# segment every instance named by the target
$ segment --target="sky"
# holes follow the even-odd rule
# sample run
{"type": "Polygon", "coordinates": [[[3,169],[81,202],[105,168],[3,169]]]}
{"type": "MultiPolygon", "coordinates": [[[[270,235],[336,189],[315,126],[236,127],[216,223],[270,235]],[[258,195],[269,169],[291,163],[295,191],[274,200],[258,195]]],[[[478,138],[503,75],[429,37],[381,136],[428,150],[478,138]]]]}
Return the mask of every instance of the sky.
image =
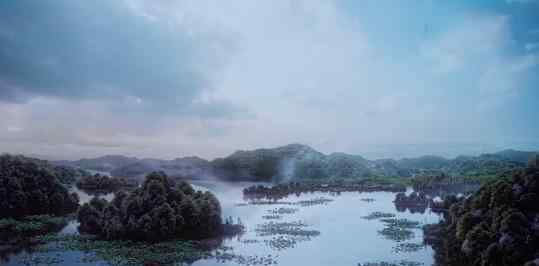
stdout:
{"type": "Polygon", "coordinates": [[[0,152],[31,154],[57,159],[74,159],[110,154],[121,154],[140,157],[171,158],[194,155],[209,159],[228,155],[236,150],[279,146],[291,143],[302,143],[326,153],[344,152],[362,155],[368,158],[407,157],[429,154],[451,157],[461,154],[470,155],[506,149],[539,150],[539,0],[446,1],[336,0],[184,1],[126,0],[120,1],[18,0],[0,1],[0,152]]]}

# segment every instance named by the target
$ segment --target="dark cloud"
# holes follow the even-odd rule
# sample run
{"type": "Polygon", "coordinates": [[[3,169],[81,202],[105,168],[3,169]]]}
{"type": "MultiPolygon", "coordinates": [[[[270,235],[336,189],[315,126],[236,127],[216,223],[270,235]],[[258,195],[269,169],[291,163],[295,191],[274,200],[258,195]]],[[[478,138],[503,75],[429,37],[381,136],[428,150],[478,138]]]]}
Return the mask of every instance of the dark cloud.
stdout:
{"type": "Polygon", "coordinates": [[[46,0],[42,1],[21,0],[19,1],[0,1],[0,101],[23,101],[36,96],[48,96],[71,99],[123,99],[127,97],[135,97],[142,100],[154,109],[183,110],[204,90],[211,88],[211,73],[222,60],[225,53],[215,54],[215,46],[226,49],[230,42],[218,34],[194,33],[167,19],[151,19],[136,13],[122,1],[97,0],[93,1],[46,0]]]}

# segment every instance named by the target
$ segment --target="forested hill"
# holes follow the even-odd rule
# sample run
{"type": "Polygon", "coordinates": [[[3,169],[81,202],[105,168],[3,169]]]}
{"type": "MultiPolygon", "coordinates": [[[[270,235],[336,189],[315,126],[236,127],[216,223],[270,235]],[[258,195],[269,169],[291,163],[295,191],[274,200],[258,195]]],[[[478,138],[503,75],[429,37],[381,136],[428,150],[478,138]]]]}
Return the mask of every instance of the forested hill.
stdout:
{"type": "Polygon", "coordinates": [[[511,150],[506,150],[495,153],[476,156],[461,156],[451,159],[435,156],[425,156],[414,158],[369,160],[361,156],[341,153],[324,154],[308,146],[299,144],[292,144],[275,148],[238,151],[226,157],[210,161],[197,157],[184,157],[171,160],[151,159],[141,159],[117,155],[71,161],[56,161],[56,165],[67,165],[89,170],[110,172],[113,176],[141,177],[153,171],[163,171],[170,176],[192,179],[203,179],[216,178],[235,181],[244,180],[261,180],[265,181],[276,180],[320,179],[353,178],[362,178],[376,176],[387,176],[408,177],[418,175],[437,175],[442,173],[453,176],[479,176],[492,175],[515,168],[524,166],[529,158],[534,152],[511,150]]]}

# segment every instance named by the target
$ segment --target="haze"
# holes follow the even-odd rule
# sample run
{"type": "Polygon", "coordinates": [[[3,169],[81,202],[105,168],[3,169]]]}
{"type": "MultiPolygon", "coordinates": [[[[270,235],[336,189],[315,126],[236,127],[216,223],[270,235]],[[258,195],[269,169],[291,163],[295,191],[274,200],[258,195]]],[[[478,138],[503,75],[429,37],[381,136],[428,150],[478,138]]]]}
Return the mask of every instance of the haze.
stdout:
{"type": "Polygon", "coordinates": [[[0,151],[72,159],[108,154],[120,154],[143,157],[168,158],[190,155],[212,158],[226,155],[236,150],[278,146],[290,143],[304,143],[324,152],[342,151],[372,158],[414,156],[426,154],[449,156],[497,151],[506,148],[539,150],[539,91],[537,87],[539,76],[539,0],[469,1],[144,1],[135,0],[115,1],[20,1],[0,2],[0,151]]]}

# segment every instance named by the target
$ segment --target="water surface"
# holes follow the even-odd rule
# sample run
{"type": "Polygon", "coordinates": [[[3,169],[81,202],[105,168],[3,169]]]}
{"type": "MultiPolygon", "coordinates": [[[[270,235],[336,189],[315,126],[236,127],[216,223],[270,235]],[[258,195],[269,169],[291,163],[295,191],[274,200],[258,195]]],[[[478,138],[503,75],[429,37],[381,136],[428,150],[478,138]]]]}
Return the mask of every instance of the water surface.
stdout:
{"type": "MultiPolygon", "coordinates": [[[[196,261],[193,266],[228,265],[267,265],[274,264],[286,266],[307,265],[357,265],[364,262],[399,261],[403,260],[419,262],[425,265],[433,265],[433,250],[427,246],[422,246],[417,250],[409,252],[399,252],[395,249],[399,244],[406,243],[422,244],[422,235],[421,229],[412,229],[414,235],[409,239],[398,243],[378,234],[386,225],[379,219],[370,220],[361,218],[375,212],[393,213],[398,218],[404,218],[424,224],[439,222],[439,216],[427,210],[423,213],[398,212],[393,203],[396,193],[386,192],[347,192],[335,194],[316,192],[289,196],[280,200],[280,204],[253,204],[252,200],[244,199],[242,189],[253,183],[230,183],[195,181],[194,188],[200,190],[209,190],[216,194],[221,203],[224,217],[232,217],[235,223],[239,219],[246,228],[246,232],[240,236],[224,240],[219,254],[235,254],[233,258],[224,256],[196,261]],[[260,226],[271,222],[276,223],[298,223],[302,226],[295,227],[299,233],[292,231],[292,235],[273,232],[261,236],[260,226]],[[280,214],[271,212],[280,208],[285,208],[292,211],[280,214]],[[279,215],[281,219],[268,219],[268,215],[279,215]],[[322,204],[314,204],[316,199],[326,201],[322,204]],[[301,234],[305,232],[314,233],[308,237],[301,234]]],[[[66,252],[46,254],[51,257],[62,257],[56,265],[109,265],[103,261],[83,263],[84,252],[66,252]]],[[[24,265],[33,255],[24,251],[8,256],[8,261],[3,262],[7,265],[24,265]]],[[[72,220],[60,233],[65,234],[77,234],[77,222],[72,220]]],[[[87,202],[92,196],[72,187],[71,189],[80,195],[81,203],[87,202]]],[[[112,193],[101,196],[108,200],[112,199],[112,193]]]]}

